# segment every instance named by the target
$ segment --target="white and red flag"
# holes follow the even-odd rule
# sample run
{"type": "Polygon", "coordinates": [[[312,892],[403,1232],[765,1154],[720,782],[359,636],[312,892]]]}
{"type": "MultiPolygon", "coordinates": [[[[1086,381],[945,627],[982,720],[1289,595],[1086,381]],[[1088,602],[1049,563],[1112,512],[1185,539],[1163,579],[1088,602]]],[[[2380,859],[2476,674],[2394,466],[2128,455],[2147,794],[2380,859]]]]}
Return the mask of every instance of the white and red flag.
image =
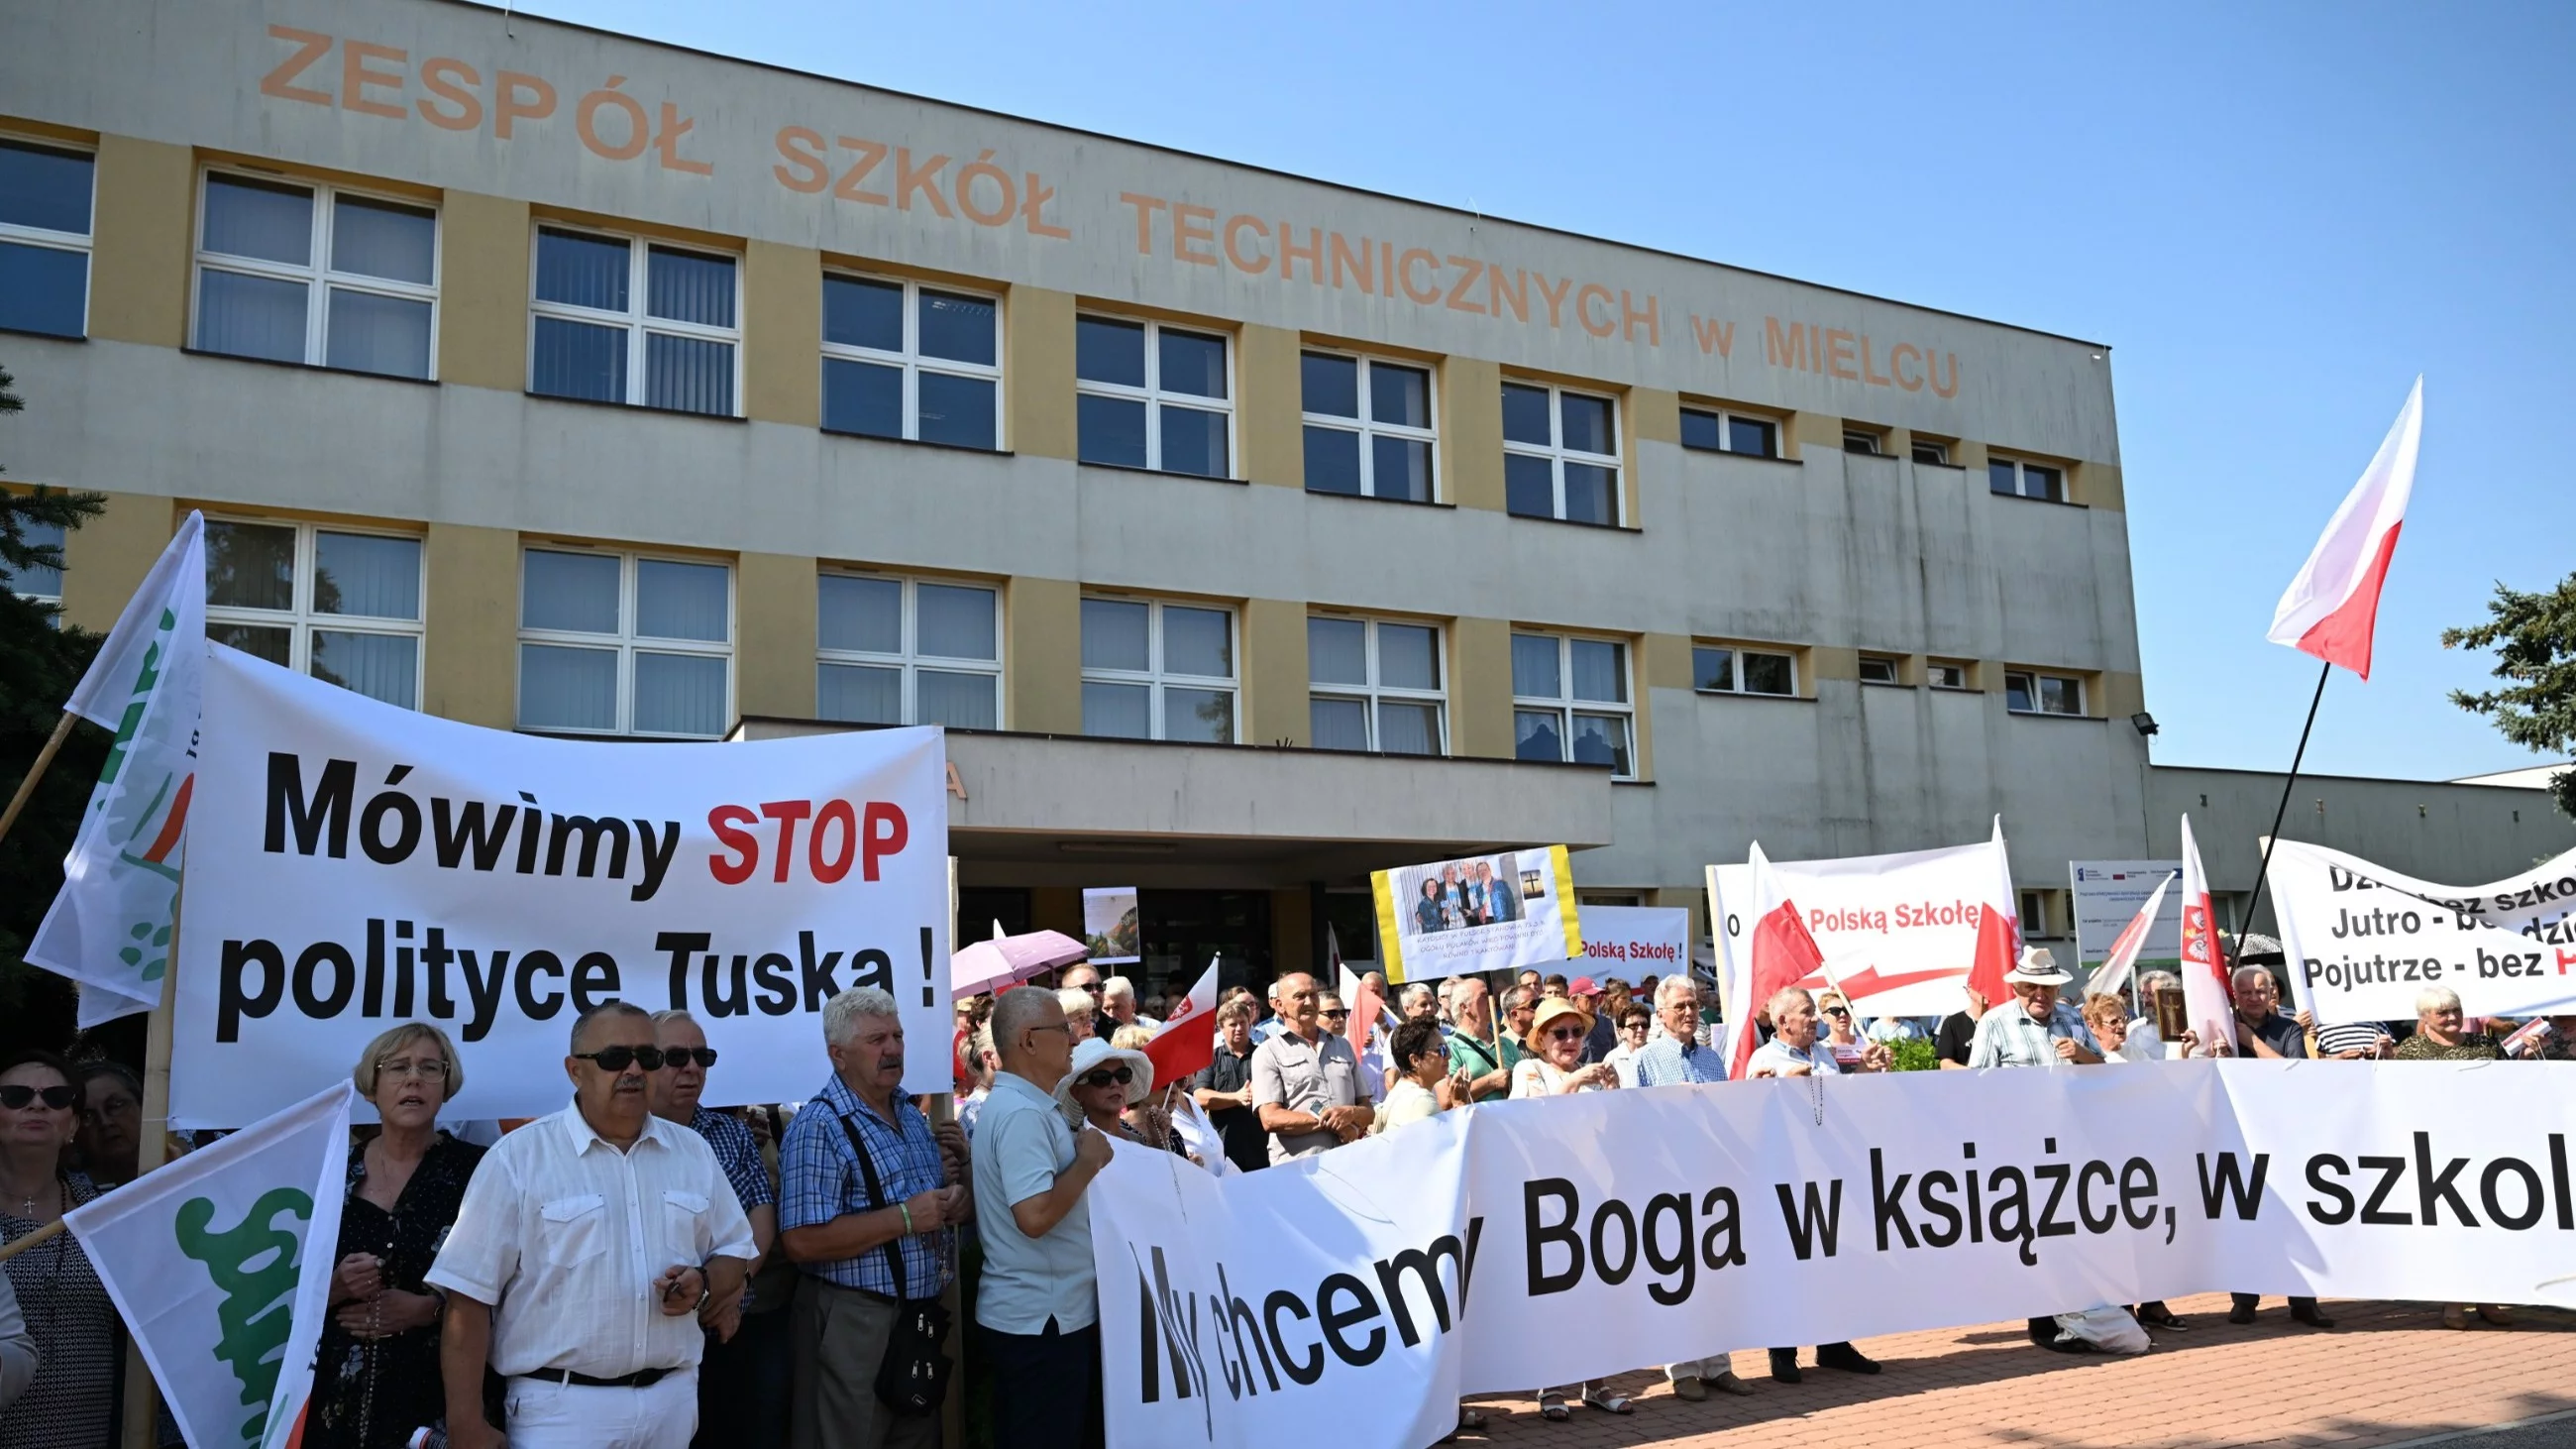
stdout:
{"type": "Polygon", "coordinates": [[[2181,819],[2182,890],[2181,967],[2189,1029],[2196,1033],[2204,1050],[2220,1042],[2236,1045],[2235,1018],[2227,966],[2216,928],[2212,895],[2187,815],[2181,819]]]}
{"type": "Polygon", "coordinates": [[[1981,995],[1989,1006],[2010,999],[2012,994],[2003,977],[2018,964],[2021,946],[2018,906],[1999,816],[1993,818],[1992,849],[1997,875],[1993,898],[1980,903],[1977,937],[1966,986],[1981,995]]]}
{"type": "Polygon", "coordinates": [[[1164,1085],[1176,1084],[1212,1064],[1218,987],[1218,962],[1213,959],[1186,997],[1171,1006],[1162,1026],[1143,1050],[1154,1066],[1155,1082],[1164,1085]]]}
{"type": "Polygon", "coordinates": [[[2115,994],[2125,986],[2145,943],[2167,891],[2174,883],[2175,875],[2169,872],[2113,941],[2103,962],[2094,970],[2086,988],[2088,993],[2115,994]]]}
{"type": "Polygon", "coordinates": [[[2327,525],[2315,548],[2280,600],[2267,638],[2351,670],[2367,680],[2371,662],[2374,626],[2379,599],[2410,495],[2420,445],[2422,380],[2419,376],[2396,420],[2365,471],[2327,525]]]}
{"type": "Polygon", "coordinates": [[[1742,977],[1743,989],[1737,993],[1728,1049],[1728,1077],[1740,1081],[1758,1042],[1755,1021],[1775,992],[1823,973],[1824,955],[1793,901],[1781,893],[1777,879],[1757,841],[1749,851],[1754,880],[1752,916],[1742,977]]]}

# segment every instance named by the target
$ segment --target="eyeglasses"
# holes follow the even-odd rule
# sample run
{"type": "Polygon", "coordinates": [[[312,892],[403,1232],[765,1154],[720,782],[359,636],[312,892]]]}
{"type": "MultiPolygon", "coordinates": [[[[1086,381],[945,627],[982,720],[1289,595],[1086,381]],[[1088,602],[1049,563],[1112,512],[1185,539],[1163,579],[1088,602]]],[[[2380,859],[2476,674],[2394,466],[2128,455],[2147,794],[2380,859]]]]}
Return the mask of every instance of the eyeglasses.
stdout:
{"type": "Polygon", "coordinates": [[[1057,1023],[1033,1025],[1025,1029],[1029,1031],[1054,1031],[1070,1033],[1070,1023],[1059,1022],[1057,1023]]]}
{"type": "Polygon", "coordinates": [[[1112,1085],[1125,1086],[1133,1080],[1133,1073],[1129,1067],[1123,1064],[1116,1067],[1096,1070],[1080,1078],[1080,1085],[1096,1089],[1112,1085]]]}
{"type": "Polygon", "coordinates": [[[1547,1034],[1548,1038],[1555,1041],[1581,1041],[1589,1034],[1581,1027],[1567,1027],[1550,1030],[1547,1034]]]}
{"type": "Polygon", "coordinates": [[[12,1109],[24,1109],[40,1098],[46,1108],[57,1111],[70,1109],[80,1099],[79,1089],[70,1085],[48,1086],[40,1089],[26,1084],[11,1084],[0,1087],[0,1106],[12,1109]]]}
{"type": "Polygon", "coordinates": [[[1851,1013],[1847,1007],[1838,1006],[1825,1009],[1825,1014],[1837,1018],[1848,1018],[1851,1013]]]}
{"type": "Polygon", "coordinates": [[[1102,995],[1105,988],[1104,984],[1095,982],[1082,985],[1076,988],[1096,997],[1102,995]]]}
{"type": "Polygon", "coordinates": [[[450,1065],[442,1058],[415,1060],[409,1059],[384,1059],[377,1062],[377,1071],[380,1077],[409,1078],[432,1081],[444,1079],[450,1072],[450,1065]]]}
{"type": "Polygon", "coordinates": [[[665,1064],[672,1069],[677,1070],[684,1066],[693,1058],[701,1068],[713,1068],[718,1058],[718,1053],[715,1049],[704,1047],[693,1048],[679,1047],[662,1048],[665,1064]]]}
{"type": "Polygon", "coordinates": [[[655,1046],[631,1047],[620,1045],[601,1049],[595,1052],[571,1054],[576,1058],[593,1061],[600,1069],[610,1073],[621,1073],[631,1064],[638,1064],[647,1072],[660,1070],[664,1063],[664,1052],[655,1046]]]}
{"type": "Polygon", "coordinates": [[[1629,1021],[1622,1023],[1621,1029],[1625,1031],[1643,1032],[1648,1030],[1649,1023],[1644,1021],[1629,1021]]]}
{"type": "Polygon", "coordinates": [[[1350,1014],[1347,1009],[1341,1010],[1325,1010],[1319,1011],[1319,1017],[1325,1019],[1346,1019],[1350,1014]]]}

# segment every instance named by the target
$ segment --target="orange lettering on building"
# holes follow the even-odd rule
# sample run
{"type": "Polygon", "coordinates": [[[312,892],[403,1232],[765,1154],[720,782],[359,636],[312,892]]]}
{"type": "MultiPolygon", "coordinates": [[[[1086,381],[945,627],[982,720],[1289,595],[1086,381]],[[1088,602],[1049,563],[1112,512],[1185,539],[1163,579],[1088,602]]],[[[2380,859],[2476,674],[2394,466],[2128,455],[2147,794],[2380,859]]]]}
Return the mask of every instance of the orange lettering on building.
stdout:
{"type": "Polygon", "coordinates": [[[496,74],[495,133],[500,139],[511,139],[515,122],[520,119],[539,120],[552,116],[557,106],[557,93],[551,84],[537,76],[511,71],[501,71],[496,74]]]}
{"type": "Polygon", "coordinates": [[[839,148],[856,152],[861,158],[845,170],[833,187],[833,195],[839,199],[882,206],[891,204],[891,197],[887,193],[866,191],[860,185],[886,158],[892,148],[885,143],[839,135],[835,142],[839,148]]]}
{"type": "Polygon", "coordinates": [[[1611,295],[1606,287],[1595,284],[1584,284],[1576,295],[1578,319],[1585,332],[1596,337],[1608,337],[1617,330],[1616,323],[1606,310],[1611,302],[1611,295]],[[1595,325],[1590,304],[1596,298],[1604,308],[1599,325],[1595,325]]]}
{"type": "Polygon", "coordinates": [[[1374,253],[1368,239],[1362,237],[1355,255],[1345,238],[1339,232],[1330,233],[1332,277],[1331,285],[1338,289],[1344,288],[1346,275],[1355,276],[1362,292],[1374,292],[1374,253]]]}
{"type": "Polygon", "coordinates": [[[1864,381],[1872,385],[1882,386],[1890,386],[1890,377],[1877,372],[1872,362],[1870,340],[1864,333],[1859,339],[1860,362],[1864,381]]]}
{"type": "Polygon", "coordinates": [[[1955,397],[1959,386],[1959,366],[1955,352],[1947,355],[1950,371],[1949,380],[1946,386],[1942,382],[1937,361],[1929,365],[1931,387],[1936,395],[1945,399],[1955,397]]]}
{"type": "Polygon", "coordinates": [[[1860,374],[1851,367],[1855,334],[1844,329],[1828,329],[1824,334],[1830,374],[1837,379],[1856,380],[1860,374]]]}
{"type": "Polygon", "coordinates": [[[1177,260],[1211,267],[1219,264],[1213,248],[1215,239],[1213,224],[1216,214],[1214,208],[1174,202],[1171,207],[1174,234],[1173,255],[1177,260]],[[1208,250],[1191,250],[1191,242],[1205,243],[1208,250]]]}
{"type": "Polygon", "coordinates": [[[1266,272],[1270,264],[1270,258],[1265,252],[1247,259],[1239,247],[1239,234],[1246,229],[1253,231],[1266,243],[1270,235],[1266,224],[1254,216],[1239,214],[1229,218],[1223,229],[1223,245],[1227,259],[1237,269],[1251,275],[1260,275],[1266,272]]]}
{"type": "Polygon", "coordinates": [[[1622,339],[1632,345],[1636,340],[1636,326],[1641,320],[1646,326],[1648,346],[1660,347],[1658,299],[1650,295],[1642,312],[1636,309],[1627,290],[1623,289],[1619,293],[1622,339]]]}
{"type": "Polygon", "coordinates": [[[1163,199],[1130,192],[1121,192],[1118,197],[1119,201],[1134,208],[1136,215],[1137,250],[1139,255],[1152,255],[1152,215],[1167,206],[1163,199]]]}
{"type": "Polygon", "coordinates": [[[1890,370],[1894,384],[1910,392],[1920,391],[1923,385],[1923,377],[1920,370],[1921,351],[1910,343],[1900,343],[1892,347],[1890,370]],[[1909,378],[1905,364],[1910,357],[1919,365],[1913,375],[1909,378]]]}
{"type": "Polygon", "coordinates": [[[1515,267],[1509,287],[1505,283],[1500,267],[1489,267],[1487,272],[1488,282],[1488,309],[1498,320],[1508,302],[1517,321],[1526,325],[1529,319],[1527,272],[1515,267]]]}
{"type": "Polygon", "coordinates": [[[1450,309],[1482,315],[1486,310],[1482,305],[1466,299],[1468,291],[1483,273],[1485,264],[1477,259],[1453,255],[1446,257],[1447,264],[1461,273],[1448,291],[1444,305],[1450,309]]]}
{"type": "Polygon", "coordinates": [[[456,131],[470,131],[479,128],[484,115],[482,103],[475,90],[480,84],[479,72],[461,60],[445,57],[434,57],[425,62],[420,69],[422,84],[435,96],[458,107],[453,113],[435,107],[430,99],[425,98],[416,103],[419,113],[433,126],[456,131]],[[462,80],[462,86],[450,84],[450,76],[462,80]]]}
{"type": "Polygon", "coordinates": [[[1548,306],[1550,327],[1562,327],[1561,307],[1573,285],[1570,278],[1560,279],[1557,286],[1551,291],[1544,273],[1533,272],[1531,275],[1548,306]]]}
{"type": "Polygon", "coordinates": [[[1278,228],[1280,275],[1283,282],[1293,279],[1293,262],[1301,257],[1309,262],[1310,281],[1318,285],[1323,284],[1323,263],[1326,237],[1320,227],[1309,227],[1310,245],[1302,248],[1294,244],[1292,226],[1283,220],[1278,228]]]}
{"type": "Polygon", "coordinates": [[[1766,316],[1765,355],[1767,362],[1776,367],[1806,370],[1808,353],[1806,333],[1802,324],[1793,323],[1784,328],[1775,317],[1766,316]]]}
{"type": "Polygon", "coordinates": [[[292,84],[296,77],[328,53],[334,42],[332,36],[273,24],[267,27],[268,36],[298,45],[296,52],[262,78],[259,87],[262,94],[330,107],[333,98],[327,91],[292,84]]]}
{"type": "Polygon", "coordinates": [[[1703,354],[1713,353],[1721,357],[1731,357],[1732,336],[1735,325],[1732,321],[1721,322],[1692,314],[1690,321],[1693,334],[1703,354]]]}
{"type": "Polygon", "coordinates": [[[367,60],[380,60],[400,64],[408,64],[406,50],[350,39],[342,44],[342,84],[340,104],[345,109],[397,119],[407,119],[407,113],[399,101],[391,103],[369,98],[365,92],[369,86],[393,86],[399,94],[406,81],[401,73],[366,69],[367,60]]]}
{"type": "Polygon", "coordinates": [[[1439,302],[1442,294],[1437,282],[1438,256],[1427,249],[1411,248],[1404,251],[1398,259],[1396,273],[1405,296],[1417,304],[1426,306],[1439,302]],[[1413,268],[1417,260],[1432,267],[1432,281],[1420,290],[1415,287],[1413,268]]]}

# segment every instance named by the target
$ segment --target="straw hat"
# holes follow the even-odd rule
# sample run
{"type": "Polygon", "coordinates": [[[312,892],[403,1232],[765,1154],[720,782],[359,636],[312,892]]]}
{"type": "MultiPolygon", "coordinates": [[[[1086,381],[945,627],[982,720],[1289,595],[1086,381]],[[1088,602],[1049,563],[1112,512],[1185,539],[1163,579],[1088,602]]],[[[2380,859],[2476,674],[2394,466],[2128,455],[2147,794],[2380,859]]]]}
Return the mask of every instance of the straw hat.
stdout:
{"type": "Polygon", "coordinates": [[[2051,951],[2043,946],[2024,950],[2016,969],[2005,974],[2004,981],[2008,984],[2026,984],[2061,987],[2070,984],[2074,977],[2055,963],[2051,951]]]}
{"type": "Polygon", "coordinates": [[[1071,1066],[1056,1087],[1054,1095],[1062,1106],[1077,1117],[1081,1115],[1071,1096],[1072,1087],[1080,1078],[1114,1060],[1125,1063],[1134,1075],[1127,1092],[1126,1103],[1134,1104],[1146,1101],[1155,1076],[1153,1062],[1143,1052],[1116,1048],[1107,1039],[1094,1037],[1077,1044],[1072,1055],[1071,1066]]]}
{"type": "Polygon", "coordinates": [[[1580,1020],[1588,1033],[1593,1023],[1593,1013],[1582,1003],[1563,997],[1549,997],[1539,1003],[1530,1026],[1523,1037],[1526,1050],[1538,1052],[1550,1023],[1569,1016],[1580,1020]]]}

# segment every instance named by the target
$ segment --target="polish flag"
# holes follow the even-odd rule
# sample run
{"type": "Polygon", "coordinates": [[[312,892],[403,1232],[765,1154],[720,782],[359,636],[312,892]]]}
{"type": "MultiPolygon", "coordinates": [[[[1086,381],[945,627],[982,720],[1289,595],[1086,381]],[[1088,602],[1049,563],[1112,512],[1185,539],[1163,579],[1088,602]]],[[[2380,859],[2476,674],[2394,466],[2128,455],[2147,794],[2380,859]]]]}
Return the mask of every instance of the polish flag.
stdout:
{"type": "Polygon", "coordinates": [[[2212,897],[2187,814],[2181,820],[2182,890],[2181,970],[2189,1028],[2198,1034],[2203,1051],[2220,1042],[2236,1046],[2235,1015],[2225,959],[2218,939],[2212,897]]]}
{"type": "Polygon", "coordinates": [[[2169,873],[2114,940],[2102,964],[2093,972],[2086,989],[2088,993],[2116,994],[2127,982],[2168,889],[2173,885],[2175,876],[2169,873]]]}
{"type": "Polygon", "coordinates": [[[2331,519],[2306,562],[2281,599],[2267,637],[2368,678],[2378,602],[2409,498],[2419,450],[2421,423],[2421,376],[2367,469],[2331,519]]]}
{"type": "Polygon", "coordinates": [[[1999,814],[1994,817],[1992,843],[1998,874],[1995,899],[1980,905],[1978,933],[1966,986],[1981,994],[1989,1006],[2012,999],[2012,994],[2003,977],[2017,965],[2021,947],[2017,906],[1999,814]]]}
{"type": "Polygon", "coordinates": [[[1212,1064],[1216,1029],[1214,1020],[1218,990],[1218,963],[1213,959],[1186,997],[1171,1007],[1163,1025],[1142,1050],[1153,1064],[1157,1086],[1175,1085],[1212,1064]]]}
{"type": "Polygon", "coordinates": [[[1757,842],[1749,851],[1754,878],[1753,925],[1749,933],[1742,992],[1738,992],[1736,1019],[1730,1026],[1728,1078],[1741,1081],[1759,1040],[1754,1021],[1774,993],[1824,971],[1824,955],[1792,900],[1779,893],[1778,882],[1757,842]]]}

